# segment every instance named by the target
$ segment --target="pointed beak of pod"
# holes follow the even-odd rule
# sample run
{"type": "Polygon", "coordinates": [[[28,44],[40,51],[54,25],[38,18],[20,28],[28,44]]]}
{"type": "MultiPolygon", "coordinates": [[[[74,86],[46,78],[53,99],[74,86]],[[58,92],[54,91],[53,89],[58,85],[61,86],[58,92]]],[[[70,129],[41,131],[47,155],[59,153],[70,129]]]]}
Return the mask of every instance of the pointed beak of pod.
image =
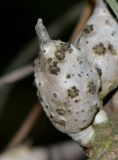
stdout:
{"type": "Polygon", "coordinates": [[[35,27],[36,32],[38,36],[40,49],[43,50],[45,44],[49,43],[50,40],[51,42],[51,40],[46,29],[43,24],[42,19],[39,18],[37,23],[35,27]]]}

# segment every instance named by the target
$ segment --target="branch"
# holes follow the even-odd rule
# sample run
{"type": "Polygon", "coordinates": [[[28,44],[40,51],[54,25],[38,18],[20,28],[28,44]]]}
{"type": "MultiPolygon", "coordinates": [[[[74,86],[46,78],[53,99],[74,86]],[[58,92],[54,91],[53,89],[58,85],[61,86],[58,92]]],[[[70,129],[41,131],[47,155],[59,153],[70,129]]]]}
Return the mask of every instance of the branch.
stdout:
{"type": "Polygon", "coordinates": [[[110,117],[108,122],[102,125],[94,127],[95,131],[95,136],[93,142],[91,144],[90,151],[89,149],[90,160],[116,160],[118,157],[118,117],[116,115],[112,115],[112,117],[110,117]]]}

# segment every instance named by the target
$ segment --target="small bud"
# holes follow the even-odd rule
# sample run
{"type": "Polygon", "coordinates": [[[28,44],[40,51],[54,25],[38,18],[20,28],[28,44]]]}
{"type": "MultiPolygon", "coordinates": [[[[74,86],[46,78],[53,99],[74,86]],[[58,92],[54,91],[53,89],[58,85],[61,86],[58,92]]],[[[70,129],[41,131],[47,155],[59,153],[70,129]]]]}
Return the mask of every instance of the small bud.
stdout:
{"type": "Polygon", "coordinates": [[[95,117],[93,124],[96,125],[103,123],[105,123],[109,120],[108,119],[106,112],[104,110],[100,110],[95,117]]]}

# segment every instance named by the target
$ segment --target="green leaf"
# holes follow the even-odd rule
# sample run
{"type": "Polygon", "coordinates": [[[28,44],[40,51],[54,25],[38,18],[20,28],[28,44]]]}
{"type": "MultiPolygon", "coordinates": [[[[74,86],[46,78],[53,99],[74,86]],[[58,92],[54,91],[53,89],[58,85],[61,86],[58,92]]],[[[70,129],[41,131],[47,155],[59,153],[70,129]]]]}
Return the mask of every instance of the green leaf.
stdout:
{"type": "Polygon", "coordinates": [[[106,0],[109,5],[117,17],[118,19],[118,0],[106,0]]]}

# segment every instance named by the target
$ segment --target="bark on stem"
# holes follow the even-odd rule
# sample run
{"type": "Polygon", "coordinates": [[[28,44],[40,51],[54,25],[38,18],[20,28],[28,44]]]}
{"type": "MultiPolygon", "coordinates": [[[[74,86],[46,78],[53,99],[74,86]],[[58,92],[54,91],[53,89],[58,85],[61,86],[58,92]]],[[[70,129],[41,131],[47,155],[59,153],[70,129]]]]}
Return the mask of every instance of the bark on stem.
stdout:
{"type": "Polygon", "coordinates": [[[94,125],[95,133],[95,137],[92,143],[91,142],[91,147],[89,148],[89,152],[90,160],[117,160],[118,158],[118,117],[117,119],[116,115],[112,115],[112,117],[110,117],[107,123],[101,125],[95,126],[94,125]]]}

